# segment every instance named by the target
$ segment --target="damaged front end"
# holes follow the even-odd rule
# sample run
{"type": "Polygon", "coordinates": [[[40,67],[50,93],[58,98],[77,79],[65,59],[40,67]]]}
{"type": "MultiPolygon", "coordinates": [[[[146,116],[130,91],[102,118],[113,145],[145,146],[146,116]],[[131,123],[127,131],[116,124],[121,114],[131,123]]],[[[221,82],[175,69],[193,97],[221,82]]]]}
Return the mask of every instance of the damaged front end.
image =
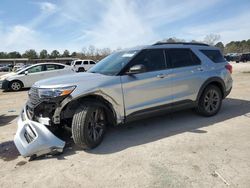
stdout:
{"type": "Polygon", "coordinates": [[[64,141],[58,138],[44,125],[40,123],[33,121],[28,118],[26,109],[24,108],[18,120],[18,128],[16,134],[14,138],[14,142],[17,148],[21,155],[25,157],[29,157],[34,155],[36,156],[40,156],[45,154],[52,153],[62,152],[65,145],[64,141]]]}
{"type": "Polygon", "coordinates": [[[14,142],[21,155],[25,157],[36,156],[40,156],[46,154],[51,154],[63,152],[63,149],[65,145],[65,142],[57,137],[53,132],[58,128],[60,121],[60,117],[54,116],[54,112],[60,105],[60,103],[69,95],[60,95],[56,97],[50,97],[52,98],[45,97],[41,97],[39,93],[39,88],[32,87],[29,92],[29,97],[28,101],[20,115],[18,121],[18,128],[16,134],[14,138],[14,142]]]}

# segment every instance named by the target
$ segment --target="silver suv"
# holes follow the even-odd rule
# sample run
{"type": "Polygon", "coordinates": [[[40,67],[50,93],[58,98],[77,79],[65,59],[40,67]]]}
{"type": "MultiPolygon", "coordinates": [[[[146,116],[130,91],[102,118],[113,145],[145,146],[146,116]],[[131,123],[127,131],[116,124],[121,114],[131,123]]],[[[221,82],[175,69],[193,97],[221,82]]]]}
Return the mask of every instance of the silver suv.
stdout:
{"type": "Polygon", "coordinates": [[[18,149],[23,156],[41,155],[53,152],[62,152],[65,145],[64,141],[55,136],[54,131],[61,128],[66,127],[71,129],[74,142],[83,148],[88,149],[94,148],[99,145],[102,141],[108,125],[116,125],[125,123],[169,111],[174,111],[189,108],[195,108],[198,113],[204,116],[213,116],[219,111],[223,100],[230,92],[232,87],[232,66],[226,62],[218,48],[213,47],[205,44],[189,43],[157,43],[153,45],[115,52],[101,61],[85,73],[76,73],[44,80],[35,83],[29,92],[29,98],[22,112],[18,121],[18,128],[14,141],[18,149]]]}

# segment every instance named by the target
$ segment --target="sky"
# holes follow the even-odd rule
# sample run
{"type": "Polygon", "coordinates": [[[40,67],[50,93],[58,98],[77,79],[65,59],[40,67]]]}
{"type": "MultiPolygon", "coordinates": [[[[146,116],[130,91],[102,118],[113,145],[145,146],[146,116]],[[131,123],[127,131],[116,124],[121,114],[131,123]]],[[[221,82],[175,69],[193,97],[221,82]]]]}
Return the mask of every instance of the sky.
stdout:
{"type": "Polygon", "coordinates": [[[231,41],[250,39],[250,0],[209,0],[205,1],[195,0],[49,0],[45,1],[41,0],[0,0],[0,51],[8,52],[13,51],[23,52],[28,49],[34,49],[38,51],[45,49],[49,51],[56,49],[61,52],[66,49],[79,52],[85,47],[92,45],[98,48],[112,48],[110,49],[124,48],[148,44],[152,44],[160,40],[173,37],[189,40],[197,40],[202,41],[206,35],[213,34],[217,34],[221,36],[220,41],[227,43],[231,41]]]}

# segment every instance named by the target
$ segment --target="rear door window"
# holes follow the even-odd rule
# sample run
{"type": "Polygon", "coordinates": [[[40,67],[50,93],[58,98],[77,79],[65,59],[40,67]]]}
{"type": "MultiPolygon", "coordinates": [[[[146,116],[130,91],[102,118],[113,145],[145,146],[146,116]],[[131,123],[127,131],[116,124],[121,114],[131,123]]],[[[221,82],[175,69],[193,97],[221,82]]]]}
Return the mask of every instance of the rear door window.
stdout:
{"type": "Polygon", "coordinates": [[[50,64],[45,65],[46,68],[44,69],[47,71],[55,70],[59,69],[63,69],[65,67],[61,65],[50,64]]]}
{"type": "Polygon", "coordinates": [[[66,67],[63,65],[56,65],[56,69],[64,69],[66,67]]]}
{"type": "Polygon", "coordinates": [[[218,50],[200,50],[203,54],[207,56],[209,59],[215,63],[218,63],[225,62],[225,60],[220,51],[218,50]]]}
{"type": "Polygon", "coordinates": [[[39,65],[32,67],[28,69],[28,73],[36,73],[44,71],[44,66],[42,65],[39,65]]]}
{"type": "Polygon", "coordinates": [[[83,63],[84,65],[88,65],[89,64],[88,61],[84,61],[83,63]]]}
{"type": "Polygon", "coordinates": [[[200,65],[201,63],[200,59],[189,49],[167,49],[167,55],[171,68],[176,68],[190,66],[200,65]]]}

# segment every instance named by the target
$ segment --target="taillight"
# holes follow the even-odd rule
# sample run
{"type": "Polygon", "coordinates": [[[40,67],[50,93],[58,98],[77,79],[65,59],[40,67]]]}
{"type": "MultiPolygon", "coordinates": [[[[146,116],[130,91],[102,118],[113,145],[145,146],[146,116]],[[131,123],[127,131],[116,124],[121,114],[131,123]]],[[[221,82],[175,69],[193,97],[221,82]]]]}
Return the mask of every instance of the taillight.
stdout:
{"type": "Polygon", "coordinates": [[[224,66],[226,67],[225,68],[232,74],[233,69],[232,71],[232,65],[228,64],[224,66]]]}

